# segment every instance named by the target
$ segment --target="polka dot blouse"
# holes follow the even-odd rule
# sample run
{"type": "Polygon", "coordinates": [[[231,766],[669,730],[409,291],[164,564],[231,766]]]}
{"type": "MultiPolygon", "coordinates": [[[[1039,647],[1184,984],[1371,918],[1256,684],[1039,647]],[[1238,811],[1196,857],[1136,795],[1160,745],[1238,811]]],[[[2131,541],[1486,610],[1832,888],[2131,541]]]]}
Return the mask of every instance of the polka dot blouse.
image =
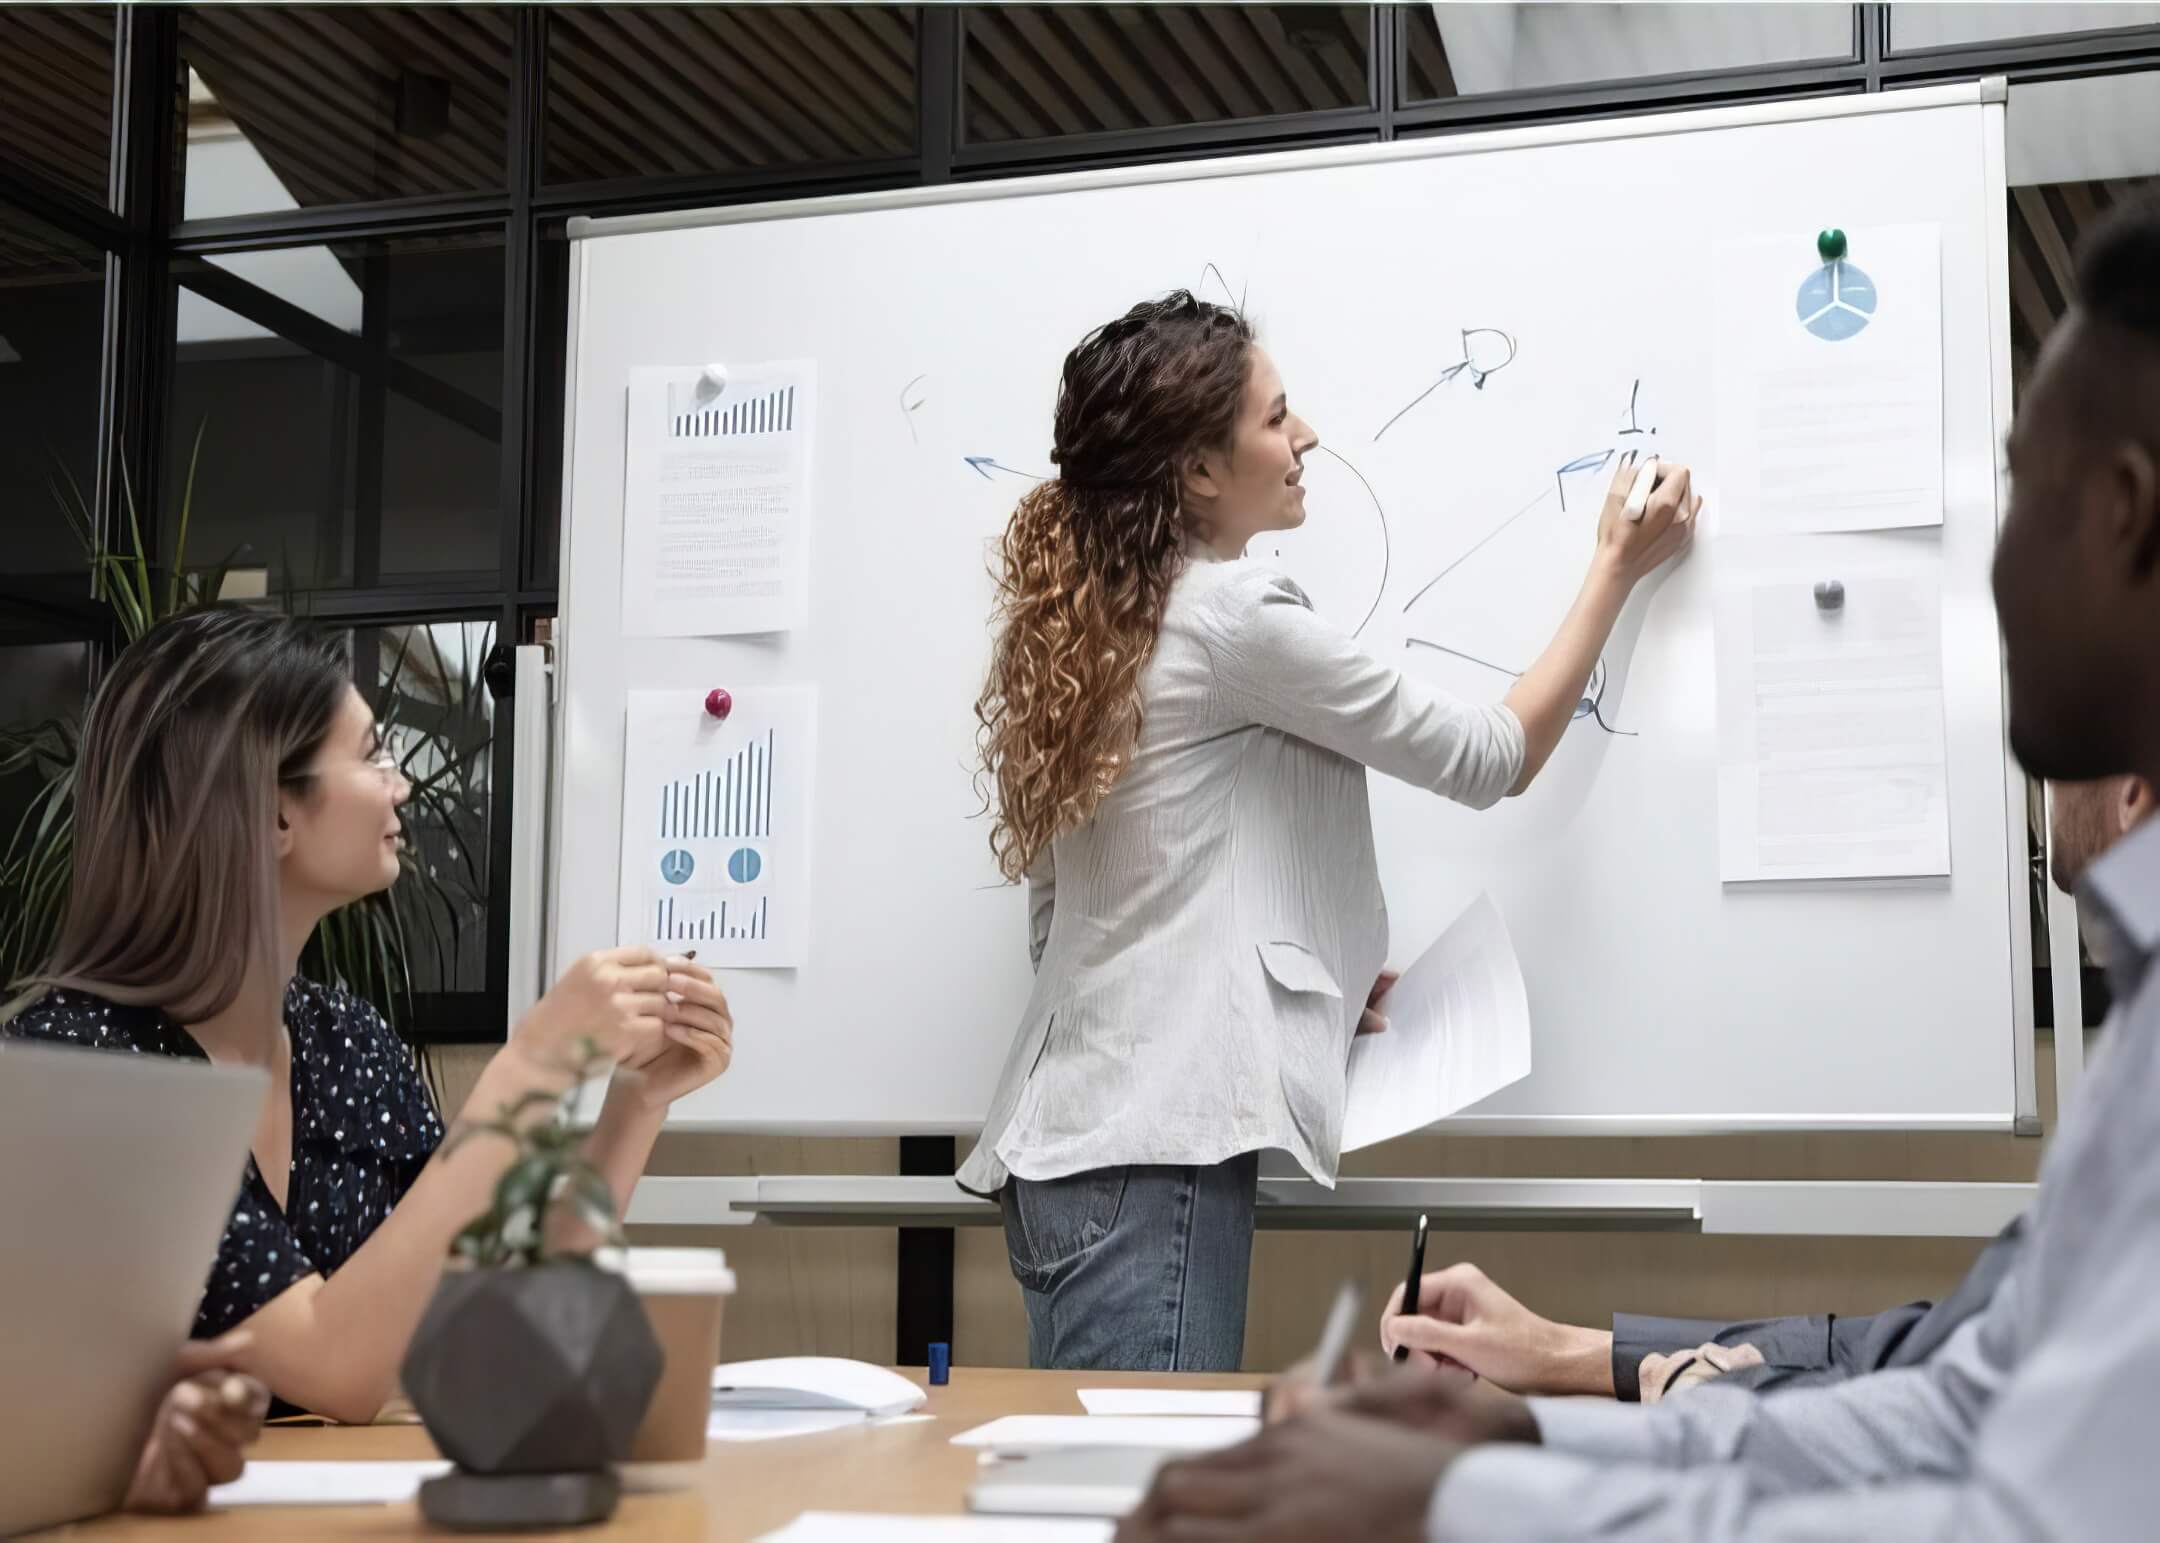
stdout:
{"type": "MultiPolygon", "coordinates": [[[[330,1275],[345,1263],[392,1211],[443,1138],[443,1126],[412,1056],[371,1005],[347,993],[296,978],[283,1007],[292,1045],[292,1150],[286,1205],[279,1207],[250,1155],[192,1331],[196,1338],[212,1338],[232,1328],[308,1274],[330,1275]]],[[[72,990],[53,990],[0,1029],[17,1037],[107,1050],[206,1059],[202,1048],[177,1023],[155,1008],[128,1006],[72,990]]]]}

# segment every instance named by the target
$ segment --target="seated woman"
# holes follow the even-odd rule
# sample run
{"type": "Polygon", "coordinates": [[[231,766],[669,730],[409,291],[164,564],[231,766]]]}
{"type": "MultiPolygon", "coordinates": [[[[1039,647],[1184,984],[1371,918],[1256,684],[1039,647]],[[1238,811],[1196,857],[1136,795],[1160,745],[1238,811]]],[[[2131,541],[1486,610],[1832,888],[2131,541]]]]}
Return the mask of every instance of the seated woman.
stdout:
{"type": "MultiPolygon", "coordinates": [[[[207,1339],[244,1326],[250,1338],[234,1369],[257,1376],[279,1400],[342,1422],[370,1421],[393,1393],[399,1364],[461,1228],[485,1209],[512,1156],[509,1142],[483,1136],[440,1152],[445,1130],[410,1054],[366,1001],[296,975],[302,947],[325,915],[392,884],[399,872],[400,807],[411,791],[352,679],[346,646],[286,617],[206,609],[160,623],[115,661],[88,716],[76,775],[73,879],[55,952],[0,1033],[114,1050],[264,1065],[273,1082],[193,1333],[207,1339]]],[[[567,1092],[588,1051],[633,1074],[613,1079],[586,1150],[624,1208],[671,1102],[719,1076],[732,1058],[732,1018],[708,970],[630,946],[582,957],[514,1028],[479,1077],[459,1117],[491,1120],[532,1092],[567,1092]]],[[[533,1099],[521,1118],[545,1119],[549,1101],[533,1099]]]]}

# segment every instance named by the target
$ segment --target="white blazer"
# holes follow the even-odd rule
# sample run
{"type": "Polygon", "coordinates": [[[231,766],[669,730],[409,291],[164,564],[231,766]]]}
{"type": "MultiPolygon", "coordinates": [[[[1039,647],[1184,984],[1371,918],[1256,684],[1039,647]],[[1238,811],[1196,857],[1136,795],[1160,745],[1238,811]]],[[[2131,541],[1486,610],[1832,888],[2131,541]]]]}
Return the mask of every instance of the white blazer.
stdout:
{"type": "Polygon", "coordinates": [[[1290,579],[1253,561],[1193,558],[1173,583],[1154,654],[1142,677],[1143,723],[1134,760],[1085,825],[1058,836],[1031,876],[1030,933],[1037,975],[978,1145],[957,1177],[968,1190],[994,1194],[1011,1174],[1036,1181],[1122,1164],[1209,1165],[1253,1150],[1284,1149],[1321,1183],[1333,1184],[1339,1157],[1347,1057],[1361,1011],[1386,957],[1389,925],[1377,875],[1364,769],[1368,766],[1479,809],[1493,805],[1521,776],[1523,728],[1506,706],[1471,707],[1373,658],[1320,616],[1290,579]]]}

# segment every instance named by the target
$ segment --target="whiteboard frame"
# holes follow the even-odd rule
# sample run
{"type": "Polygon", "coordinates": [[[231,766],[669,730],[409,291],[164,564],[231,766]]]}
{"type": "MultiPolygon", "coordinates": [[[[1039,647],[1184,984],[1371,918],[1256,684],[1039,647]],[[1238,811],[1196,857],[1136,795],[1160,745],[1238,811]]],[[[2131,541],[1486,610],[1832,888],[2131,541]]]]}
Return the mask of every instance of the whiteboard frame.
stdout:
{"type": "MultiPolygon", "coordinates": [[[[566,571],[574,556],[570,490],[575,487],[576,419],[588,272],[583,242],[612,236],[809,218],[821,215],[939,206],[1153,184],[1218,180],[1280,172],[1420,160],[1540,146],[1667,137],[1735,128],[1979,105],[1984,184],[1992,192],[1987,213],[1987,289],[1993,418],[1998,435],[2009,428],[2011,404],[2005,79],[1990,79],[1878,93],[1794,100],[1343,146],[934,185],[926,187],[613,217],[573,216],[566,225],[570,245],[563,420],[565,458],[559,519],[561,562],[566,571]]],[[[2039,1135],[2025,774],[2005,744],[2003,789],[2010,903],[2012,1114],[2008,1124],[1992,1114],[1837,1116],[1824,1115],[1647,1117],[1615,1115],[1457,1116],[1433,1128],[1461,1135],[1672,1136],[1761,1131],[2001,1131],[2039,1135]]],[[[771,1127],[773,1134],[975,1135],[976,1124],[938,1128],[908,1123],[827,1127],[797,1123],[771,1127]]],[[[560,967],[560,842],[548,842],[544,976],[552,981],[560,967]]],[[[576,660],[573,620],[558,618],[551,725],[569,702],[576,660]]],[[[565,735],[554,733],[547,776],[554,819],[569,817],[558,792],[565,784],[565,735]]],[[[670,1130],[762,1133],[762,1124],[670,1117],[670,1130]]],[[[1994,518],[1999,533],[2007,499],[2006,470],[1997,463],[1994,518]]],[[[2002,720],[2007,722],[2007,673],[1998,671],[2002,720]]]]}

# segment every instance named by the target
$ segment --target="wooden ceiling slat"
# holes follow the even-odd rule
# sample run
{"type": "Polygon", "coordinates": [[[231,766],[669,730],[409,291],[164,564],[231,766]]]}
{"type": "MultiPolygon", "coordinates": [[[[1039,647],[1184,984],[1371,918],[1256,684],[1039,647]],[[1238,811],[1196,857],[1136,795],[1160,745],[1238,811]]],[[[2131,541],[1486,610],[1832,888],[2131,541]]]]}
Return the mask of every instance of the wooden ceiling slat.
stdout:
{"type": "Polygon", "coordinates": [[[805,109],[753,58],[738,47],[740,36],[732,27],[725,34],[716,30],[711,19],[667,7],[647,12],[677,50],[707,66],[738,117],[759,126],[761,138],[775,148],[763,162],[743,158],[738,165],[770,164],[774,161],[801,162],[844,157],[848,149],[832,125],[805,109]]]}
{"type": "MultiPolygon", "coordinates": [[[[380,105],[354,92],[349,64],[308,54],[317,66],[304,74],[293,67],[300,54],[264,53],[265,31],[230,28],[223,11],[205,20],[204,13],[190,13],[190,36],[204,46],[185,58],[234,122],[302,206],[383,197],[371,136],[387,126],[380,105]]],[[[290,33],[270,41],[274,47],[291,42],[290,33]]],[[[398,191],[436,191],[432,185],[398,191]]]]}
{"type": "Polygon", "coordinates": [[[2057,290],[2066,295],[2073,292],[2075,264],[2062,230],[2058,227],[2044,190],[2038,187],[2024,187],[2013,190],[2012,198],[2025,217],[2026,224],[2040,258],[2057,290]]]}
{"type": "MultiPolygon", "coordinates": [[[[719,149],[730,129],[740,133],[739,125],[722,111],[653,121],[646,83],[625,68],[620,54],[585,56],[558,64],[558,78],[584,109],[576,120],[591,143],[603,152],[597,164],[609,175],[621,175],[626,171],[676,173],[702,162],[729,170],[739,162],[719,149]]],[[[558,125],[573,121],[558,114],[558,125]]]]}
{"type": "Polygon", "coordinates": [[[1262,114],[1300,111],[1307,108],[1270,48],[1244,12],[1226,7],[1203,6],[1198,9],[1203,25],[1213,31],[1226,56],[1250,86],[1262,114]]]}
{"type": "Polygon", "coordinates": [[[1205,8],[1177,5],[1163,7],[1159,13],[1164,29],[1221,106],[1214,118],[1240,118],[1254,116],[1264,110],[1262,99],[1250,82],[1244,79],[1213,32],[1202,24],[1196,12],[1205,8]]]}
{"type": "MultiPolygon", "coordinates": [[[[1310,50],[1291,39],[1278,11],[1270,6],[1241,9],[1237,16],[1263,45],[1262,51],[1281,73],[1295,100],[1288,111],[1319,110],[1339,106],[1343,98],[1339,87],[1328,75],[1318,56],[1338,49],[1333,41],[1318,50],[1310,50]]],[[[1363,100],[1363,83],[1352,100],[1363,100]]]]}
{"type": "Polygon", "coordinates": [[[37,54],[38,69],[61,75],[74,83],[95,89],[101,86],[109,96],[113,86],[115,39],[109,23],[102,29],[71,13],[74,7],[12,5],[0,12],[0,32],[17,31],[24,40],[33,38],[50,46],[37,54]]]}
{"type": "Polygon", "coordinates": [[[1147,121],[1136,104],[1120,92],[1114,96],[1104,77],[1105,71],[1085,47],[1070,37],[1051,14],[1051,8],[1038,6],[1014,6],[1005,13],[1017,38],[1038,57],[1050,63],[1067,90],[1072,93],[1097,129],[1119,129],[1143,126],[1147,121]]]}
{"type": "Polygon", "coordinates": [[[774,23],[789,32],[808,58],[823,60],[837,89],[851,96],[874,130],[867,147],[891,152],[913,144],[913,95],[896,92],[876,64],[857,53],[860,35],[844,13],[825,7],[775,7],[768,12],[774,23]]]}
{"type": "Polygon", "coordinates": [[[1459,96],[1436,22],[1427,8],[1417,7],[1405,18],[1404,31],[1410,68],[1405,72],[1402,94],[1405,101],[1442,100],[1459,96]]]}
{"type": "MultiPolygon", "coordinates": [[[[369,106],[380,123],[375,148],[378,165],[387,160],[433,179],[432,191],[449,191],[476,186],[501,186],[507,178],[502,155],[489,156],[447,134],[438,139],[420,139],[397,132],[396,110],[401,76],[408,71],[408,61],[384,48],[383,22],[398,17],[402,7],[361,8],[371,23],[365,27],[349,25],[325,7],[302,5],[285,10],[281,17],[296,29],[309,31],[331,52],[345,46],[367,54],[366,74],[374,90],[369,106]]],[[[507,74],[498,89],[507,94],[507,74]]]]}
{"type": "Polygon", "coordinates": [[[766,137],[783,147],[781,159],[806,162],[846,156],[848,148],[837,127],[804,107],[775,75],[763,67],[761,60],[743,48],[744,35],[732,26],[721,33],[710,18],[668,10],[652,13],[664,30],[677,40],[679,46],[711,66],[716,83],[725,87],[739,112],[748,114],[763,125],[766,137]]]}
{"type": "Polygon", "coordinates": [[[739,11],[731,18],[740,28],[727,39],[735,52],[761,77],[792,98],[798,106],[810,108],[804,118],[828,132],[842,155],[859,156],[873,153],[880,142],[876,126],[855,101],[787,49],[771,18],[772,9],[739,11]]]}
{"type": "Polygon", "coordinates": [[[995,143],[1027,138],[1035,121],[1030,105],[1022,102],[996,71],[988,68],[964,68],[962,73],[964,126],[963,139],[977,143],[995,143]]]}
{"type": "MultiPolygon", "coordinates": [[[[467,190],[475,185],[475,172],[459,152],[395,133],[395,70],[368,39],[348,31],[323,32],[307,6],[285,11],[234,7],[190,14],[210,51],[191,62],[257,150],[284,177],[286,164],[316,168],[293,193],[302,204],[372,200],[380,197],[467,190]],[[297,60],[312,66],[304,73],[293,68],[297,60]]],[[[479,185],[500,184],[500,171],[479,185]]]]}
{"type": "Polygon", "coordinates": [[[1033,111],[1028,138],[1083,133],[1099,126],[1088,122],[1060,84],[1010,28],[1006,12],[986,7],[973,7],[966,18],[970,45],[980,42],[986,62],[993,64],[1015,88],[1019,100],[1033,111]]]}
{"type": "Polygon", "coordinates": [[[865,38],[888,63],[896,89],[909,100],[914,99],[917,51],[913,8],[882,5],[865,5],[850,8],[848,13],[865,38]]]}
{"type": "Polygon", "coordinates": [[[1336,23],[1332,30],[1337,36],[1313,55],[1315,67],[1334,84],[1325,105],[1337,108],[1345,103],[1363,105],[1370,101],[1372,87],[1369,77],[1370,49],[1369,8],[1362,6],[1333,7],[1336,23]]]}
{"type": "Polygon", "coordinates": [[[755,111],[721,93],[699,94],[691,83],[678,79],[671,69],[664,72],[666,111],[657,111],[645,77],[653,61],[684,56],[679,38],[652,25],[651,13],[622,13],[608,18],[609,25],[622,31],[604,40],[586,37],[589,46],[575,57],[576,72],[589,83],[582,97],[590,120],[621,132],[607,135],[620,166],[653,165],[652,145],[668,146],[662,165],[673,171],[691,171],[714,156],[716,146],[738,141],[756,147],[751,155],[728,153],[728,166],[752,165],[769,156],[788,153],[789,142],[755,111]],[[604,102],[611,112],[596,111],[604,102]]]}
{"type": "Polygon", "coordinates": [[[1203,122],[1220,115],[1220,106],[1194,78],[1189,61],[1163,28],[1156,8],[1136,5],[1118,8],[1117,19],[1130,56],[1144,61],[1174,100],[1172,122],[1203,122]]]}

